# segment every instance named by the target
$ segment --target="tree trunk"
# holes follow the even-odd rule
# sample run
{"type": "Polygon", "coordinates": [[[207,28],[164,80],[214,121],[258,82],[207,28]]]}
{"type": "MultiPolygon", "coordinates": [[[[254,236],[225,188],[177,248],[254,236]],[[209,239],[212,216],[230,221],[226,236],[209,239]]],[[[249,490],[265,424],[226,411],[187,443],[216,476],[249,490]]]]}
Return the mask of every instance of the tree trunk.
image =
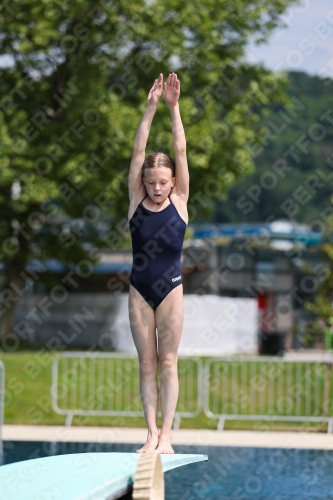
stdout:
{"type": "Polygon", "coordinates": [[[13,262],[6,262],[6,283],[0,295],[0,339],[3,339],[7,335],[15,333],[13,330],[15,317],[17,308],[18,302],[22,294],[21,288],[23,281],[22,275],[21,274],[23,270],[21,263],[13,262]]]}

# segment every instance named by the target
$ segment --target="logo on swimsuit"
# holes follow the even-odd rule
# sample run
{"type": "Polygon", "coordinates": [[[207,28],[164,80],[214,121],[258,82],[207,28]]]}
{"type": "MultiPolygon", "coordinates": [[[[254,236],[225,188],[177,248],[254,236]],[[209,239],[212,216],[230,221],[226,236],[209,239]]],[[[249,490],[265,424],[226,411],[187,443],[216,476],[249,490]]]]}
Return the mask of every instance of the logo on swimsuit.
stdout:
{"type": "Polygon", "coordinates": [[[181,276],[177,276],[179,277],[172,278],[172,282],[173,282],[177,281],[181,279],[181,276]]]}

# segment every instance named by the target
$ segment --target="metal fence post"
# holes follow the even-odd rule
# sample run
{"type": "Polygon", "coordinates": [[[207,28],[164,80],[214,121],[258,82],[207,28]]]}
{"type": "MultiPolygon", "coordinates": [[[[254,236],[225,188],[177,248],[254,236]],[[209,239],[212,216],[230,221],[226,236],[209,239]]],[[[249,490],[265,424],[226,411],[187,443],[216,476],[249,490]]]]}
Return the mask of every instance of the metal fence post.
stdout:
{"type": "Polygon", "coordinates": [[[333,418],[331,418],[329,419],[328,420],[327,433],[330,434],[332,434],[333,430],[333,418]]]}
{"type": "Polygon", "coordinates": [[[66,415],[65,425],[66,427],[70,427],[72,423],[73,415],[73,413],[69,412],[66,415]]]}
{"type": "Polygon", "coordinates": [[[181,417],[176,413],[174,416],[173,425],[173,429],[178,430],[180,427],[180,421],[181,417]]]}
{"type": "Polygon", "coordinates": [[[224,428],[225,421],[225,417],[224,415],[220,415],[219,419],[218,417],[218,422],[217,429],[218,431],[222,431],[224,428]]]}

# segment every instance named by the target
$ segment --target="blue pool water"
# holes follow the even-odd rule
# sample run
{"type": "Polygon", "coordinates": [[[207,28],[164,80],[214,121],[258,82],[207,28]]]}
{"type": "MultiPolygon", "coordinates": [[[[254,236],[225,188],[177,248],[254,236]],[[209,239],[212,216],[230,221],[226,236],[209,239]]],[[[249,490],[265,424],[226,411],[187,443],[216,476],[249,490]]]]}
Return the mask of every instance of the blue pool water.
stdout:
{"type": "MultiPolygon", "coordinates": [[[[333,451],[267,448],[195,446],[173,446],[176,453],[208,454],[209,462],[201,462],[181,467],[165,473],[165,484],[166,500],[240,500],[246,499],[255,500],[333,500],[333,451]]],[[[60,454],[94,452],[135,452],[138,444],[78,443],[3,441],[3,464],[60,454]]]]}

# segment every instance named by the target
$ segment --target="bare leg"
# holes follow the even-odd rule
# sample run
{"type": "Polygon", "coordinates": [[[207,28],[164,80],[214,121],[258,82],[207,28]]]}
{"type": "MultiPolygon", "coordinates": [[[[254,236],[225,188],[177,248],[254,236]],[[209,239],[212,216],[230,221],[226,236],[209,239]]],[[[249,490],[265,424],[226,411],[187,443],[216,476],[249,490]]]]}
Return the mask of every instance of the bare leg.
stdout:
{"type": "Polygon", "coordinates": [[[161,383],[160,390],[160,396],[162,416],[162,427],[159,436],[157,451],[161,453],[174,453],[171,443],[171,431],[178,398],[179,388],[177,366],[177,354],[183,326],[184,317],[183,294],[183,286],[179,285],[169,293],[169,294],[157,308],[155,312],[156,322],[158,333],[159,366],[161,383]]]}
{"type": "Polygon", "coordinates": [[[131,329],[134,342],[138,352],[140,371],[140,389],[143,407],[148,430],[147,442],[144,446],[136,451],[142,453],[153,450],[157,447],[158,441],[157,416],[158,412],[158,387],[157,380],[158,360],[156,330],[155,317],[155,312],[134,287],[130,284],[129,291],[129,316],[131,329]]]}

